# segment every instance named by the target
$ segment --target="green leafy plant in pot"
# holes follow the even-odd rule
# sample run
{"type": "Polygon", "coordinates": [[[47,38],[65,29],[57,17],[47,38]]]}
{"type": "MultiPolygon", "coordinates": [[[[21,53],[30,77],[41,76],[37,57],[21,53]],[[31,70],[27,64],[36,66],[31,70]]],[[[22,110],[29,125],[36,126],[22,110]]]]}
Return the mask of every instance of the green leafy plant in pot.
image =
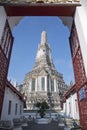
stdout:
{"type": "Polygon", "coordinates": [[[49,106],[47,102],[43,101],[44,102],[38,102],[36,103],[36,107],[39,108],[38,113],[40,114],[41,118],[43,118],[47,109],[49,109],[49,106]]]}

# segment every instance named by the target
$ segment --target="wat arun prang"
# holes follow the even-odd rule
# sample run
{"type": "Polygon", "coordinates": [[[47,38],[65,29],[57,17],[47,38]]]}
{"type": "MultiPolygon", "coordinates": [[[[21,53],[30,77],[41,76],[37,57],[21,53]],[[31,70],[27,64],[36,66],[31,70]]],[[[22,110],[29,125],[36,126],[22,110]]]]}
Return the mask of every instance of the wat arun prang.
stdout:
{"type": "Polygon", "coordinates": [[[43,31],[41,34],[41,41],[39,45],[38,44],[38,49],[37,51],[35,64],[31,72],[27,73],[25,76],[25,78],[22,85],[21,86],[21,93],[24,94],[25,98],[26,98],[26,102],[27,110],[34,110],[36,108],[35,105],[38,102],[46,101],[49,105],[52,110],[60,111],[61,109],[61,98],[63,95],[67,90],[67,86],[64,81],[63,79],[63,75],[58,72],[57,71],[53,63],[51,52],[51,49],[47,41],[47,35],[46,31],[43,31]]]}

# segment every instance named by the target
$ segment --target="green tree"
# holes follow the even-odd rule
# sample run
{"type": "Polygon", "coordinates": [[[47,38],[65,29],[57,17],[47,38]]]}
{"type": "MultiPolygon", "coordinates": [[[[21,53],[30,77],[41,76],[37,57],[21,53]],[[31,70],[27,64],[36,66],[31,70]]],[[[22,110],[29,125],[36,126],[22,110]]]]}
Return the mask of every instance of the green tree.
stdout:
{"type": "Polygon", "coordinates": [[[40,113],[41,118],[43,118],[47,109],[49,109],[49,107],[47,103],[48,102],[42,101],[44,102],[38,102],[36,103],[36,107],[38,107],[39,108],[38,113],[40,113]]]}

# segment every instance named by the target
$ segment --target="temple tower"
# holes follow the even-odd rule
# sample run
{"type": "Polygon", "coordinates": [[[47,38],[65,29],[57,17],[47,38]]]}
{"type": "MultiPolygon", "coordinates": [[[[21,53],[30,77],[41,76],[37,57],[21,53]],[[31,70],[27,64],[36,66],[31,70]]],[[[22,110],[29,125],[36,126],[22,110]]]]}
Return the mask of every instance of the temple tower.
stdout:
{"type": "Polygon", "coordinates": [[[48,102],[49,105],[51,109],[57,110],[61,110],[61,102],[60,98],[64,93],[67,89],[67,85],[65,83],[63,79],[63,75],[56,71],[55,66],[54,66],[51,53],[51,49],[47,41],[47,35],[46,31],[42,31],[41,36],[41,41],[39,45],[38,46],[36,57],[35,65],[34,66],[31,72],[27,73],[25,76],[24,82],[23,83],[21,92],[25,95],[27,107],[27,109],[35,109],[35,104],[39,101],[44,101],[48,102]]]}

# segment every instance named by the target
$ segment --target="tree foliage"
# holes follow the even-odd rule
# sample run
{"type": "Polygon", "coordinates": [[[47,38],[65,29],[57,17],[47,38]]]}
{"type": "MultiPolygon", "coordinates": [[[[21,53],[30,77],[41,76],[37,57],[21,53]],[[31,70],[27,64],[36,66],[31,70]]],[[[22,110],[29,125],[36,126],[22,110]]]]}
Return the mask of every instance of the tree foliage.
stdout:
{"type": "Polygon", "coordinates": [[[45,114],[45,112],[48,108],[49,110],[49,104],[48,106],[47,102],[43,101],[44,102],[38,102],[36,103],[36,107],[38,107],[39,108],[38,113],[40,113],[41,118],[43,118],[45,114]]]}

